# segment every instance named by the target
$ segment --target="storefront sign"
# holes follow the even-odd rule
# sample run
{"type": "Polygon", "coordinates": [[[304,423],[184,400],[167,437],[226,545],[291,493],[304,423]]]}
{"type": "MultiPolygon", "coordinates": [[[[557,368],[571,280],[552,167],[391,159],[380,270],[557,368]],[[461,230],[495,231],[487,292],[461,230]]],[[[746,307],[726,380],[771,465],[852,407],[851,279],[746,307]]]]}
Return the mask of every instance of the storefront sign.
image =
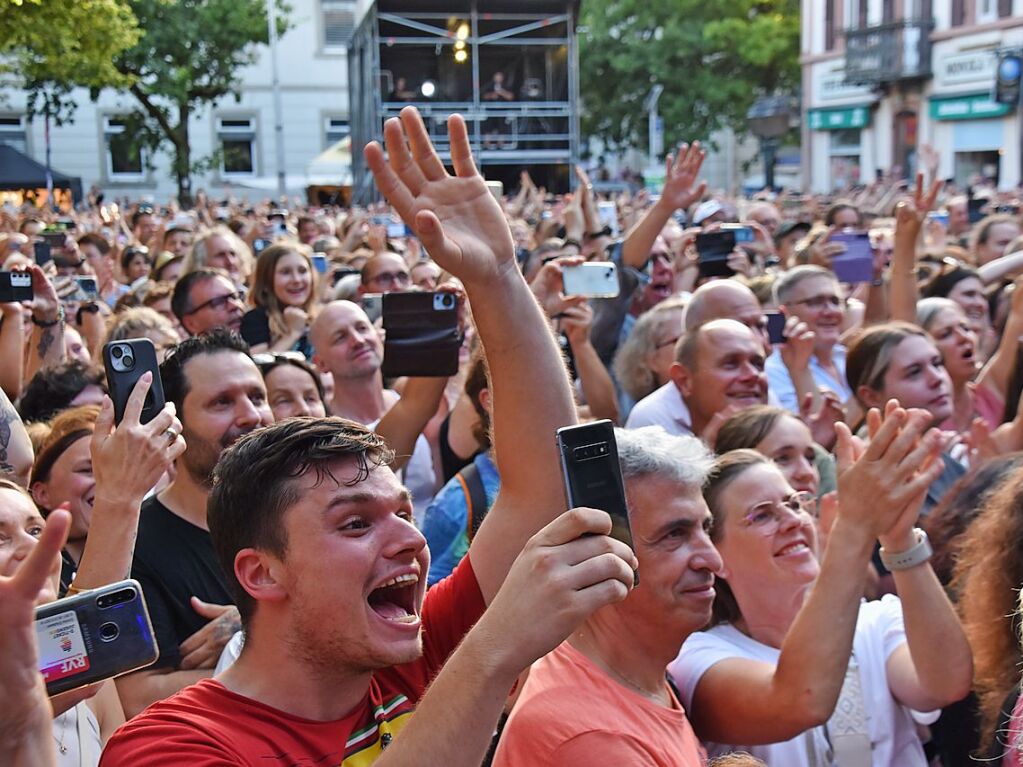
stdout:
{"type": "Polygon", "coordinates": [[[824,102],[844,100],[848,101],[855,100],[860,102],[873,101],[876,97],[869,87],[844,83],[845,72],[841,70],[823,74],[818,77],[818,86],[814,94],[814,101],[819,102],[824,102]]]}
{"type": "Polygon", "coordinates": [[[994,50],[986,50],[957,54],[943,57],[935,56],[935,74],[936,86],[939,90],[948,87],[970,84],[978,84],[989,85],[994,82],[997,57],[994,50]]]}
{"type": "Polygon", "coordinates": [[[930,101],[930,117],[935,120],[961,120],[980,119],[1004,116],[1011,111],[1010,105],[1000,104],[993,101],[989,92],[960,96],[932,97],[930,101]]]}
{"type": "Polygon", "coordinates": [[[811,109],[808,113],[808,123],[811,130],[837,130],[857,128],[863,128],[869,124],[870,116],[870,109],[867,105],[853,107],[829,109],[811,109]]]}

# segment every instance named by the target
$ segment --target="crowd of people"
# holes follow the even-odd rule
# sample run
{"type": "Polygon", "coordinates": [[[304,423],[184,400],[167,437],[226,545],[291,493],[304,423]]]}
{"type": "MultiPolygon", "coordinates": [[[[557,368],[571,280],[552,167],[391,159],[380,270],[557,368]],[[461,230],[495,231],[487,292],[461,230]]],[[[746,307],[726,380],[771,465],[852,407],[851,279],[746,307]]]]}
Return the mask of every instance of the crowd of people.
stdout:
{"type": "Polygon", "coordinates": [[[1023,239],[1016,197],[947,187],[928,169],[909,184],[883,180],[839,198],[766,193],[742,200],[710,192],[700,178],[703,149],[685,144],[668,158],[662,191],[600,194],[580,167],[571,194],[549,195],[524,173],[517,193],[498,199],[475,167],[463,119],[449,119],[452,174],[439,159],[416,109],[407,107],[364,152],[384,201],[362,211],[198,198],[191,209],[106,200],[96,192],[76,211],[0,210],[1,269],[29,276],[33,299],[0,304],[0,762],[15,765],[469,765],[864,766],[1023,764],[1019,593],[1023,580],[1023,239]],[[129,578],[141,584],[160,657],[147,667],[50,698],[38,669],[34,608],[129,578]],[[382,293],[436,291],[455,297],[463,341],[456,376],[383,377],[382,293]],[[633,546],[616,539],[606,511],[567,507],[555,430],[601,418],[614,423],[633,546]],[[150,419],[142,416],[155,376],[142,375],[117,420],[102,362],[105,343],[141,338],[154,344],[166,405],[150,419]],[[614,264],[618,295],[592,298],[566,290],[565,271],[590,261],[614,264]],[[849,283],[842,277],[854,234],[869,241],[869,275],[849,283]],[[734,248],[711,259],[703,243],[731,231],[734,248]]]}

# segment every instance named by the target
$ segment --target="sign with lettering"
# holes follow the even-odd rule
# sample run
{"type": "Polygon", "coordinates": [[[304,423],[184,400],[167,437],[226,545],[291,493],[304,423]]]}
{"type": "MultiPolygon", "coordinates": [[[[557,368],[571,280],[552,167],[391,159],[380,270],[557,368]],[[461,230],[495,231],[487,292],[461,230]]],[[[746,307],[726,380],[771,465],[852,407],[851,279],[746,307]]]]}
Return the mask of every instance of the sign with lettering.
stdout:
{"type": "Polygon", "coordinates": [[[967,84],[979,84],[990,85],[995,79],[997,56],[994,50],[967,52],[944,57],[934,56],[936,89],[967,84]]]}

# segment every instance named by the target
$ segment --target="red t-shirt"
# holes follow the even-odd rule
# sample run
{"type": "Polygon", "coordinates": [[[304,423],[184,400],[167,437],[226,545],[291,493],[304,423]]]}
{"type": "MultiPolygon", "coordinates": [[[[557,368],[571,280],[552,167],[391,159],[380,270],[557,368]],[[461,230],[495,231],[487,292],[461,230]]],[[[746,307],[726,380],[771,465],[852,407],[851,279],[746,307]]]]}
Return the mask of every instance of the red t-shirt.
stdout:
{"type": "Polygon", "coordinates": [[[424,654],[418,661],[373,672],[369,690],[361,705],[339,721],[317,722],[297,717],[232,692],[213,679],[201,681],[152,706],[117,730],[102,752],[101,767],[168,765],[207,767],[227,765],[362,767],[372,764],[388,741],[403,728],[431,679],[485,609],[485,602],[467,556],[449,577],[428,590],[423,610],[424,654]]]}
{"type": "Polygon", "coordinates": [[[597,765],[638,765],[662,767],[700,767],[706,763],[705,754],[693,731],[682,706],[672,692],[672,709],[660,705],[615,682],[583,654],[566,642],[534,664],[503,731],[492,767],[593,767],[597,765]]]}

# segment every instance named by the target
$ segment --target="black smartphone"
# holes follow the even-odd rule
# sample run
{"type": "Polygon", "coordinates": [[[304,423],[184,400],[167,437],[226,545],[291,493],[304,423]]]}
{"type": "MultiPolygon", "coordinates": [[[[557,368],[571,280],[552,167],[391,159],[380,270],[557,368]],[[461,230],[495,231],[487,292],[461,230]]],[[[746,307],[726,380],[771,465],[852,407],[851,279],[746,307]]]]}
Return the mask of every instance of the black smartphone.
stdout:
{"type": "Polygon", "coordinates": [[[781,344],[785,342],[786,338],[784,331],[787,317],[779,311],[768,311],[764,313],[767,323],[767,329],[769,341],[772,345],[781,344]]]}
{"type": "Polygon", "coordinates": [[[50,243],[45,241],[35,241],[33,245],[35,262],[40,266],[44,266],[52,260],[52,247],[50,243]]]}
{"type": "Polygon", "coordinates": [[[727,264],[727,259],[736,246],[736,236],[734,230],[720,229],[712,232],[697,234],[695,241],[699,262],[699,274],[704,277],[729,277],[735,273],[727,264]]]}
{"type": "Polygon", "coordinates": [[[164,408],[165,400],[155,348],[152,342],[147,338],[137,338],[109,342],[103,346],[103,357],[109,393],[115,407],[115,423],[119,424],[123,418],[128,399],[140,377],[149,370],[153,375],[152,384],[147,394],[140,418],[140,423],[148,423],[164,408]]]}
{"type": "Polygon", "coordinates": [[[42,232],[41,235],[42,239],[50,245],[51,249],[61,250],[65,247],[67,236],[64,231],[52,232],[53,231],[42,232]]]}
{"type": "Polygon", "coordinates": [[[148,666],[157,660],[159,653],[140,584],[133,580],[125,580],[36,607],[35,625],[39,655],[39,669],[44,678],[48,695],[55,695],[148,666]]]}
{"type": "Polygon", "coordinates": [[[967,208],[968,214],[968,221],[971,225],[977,223],[985,217],[983,209],[987,204],[988,200],[984,198],[975,198],[971,196],[968,200],[967,208]]]}
{"type": "Polygon", "coordinates": [[[444,292],[397,292],[384,294],[382,298],[382,314],[385,337],[382,373],[387,378],[406,376],[447,377],[457,373],[462,339],[458,327],[458,309],[456,295],[444,292]]]}
{"type": "Polygon", "coordinates": [[[0,303],[10,303],[26,301],[31,301],[34,297],[31,274],[27,272],[0,271],[0,303]]]}
{"type": "Polygon", "coordinates": [[[555,433],[560,456],[568,508],[585,507],[603,510],[612,517],[612,529],[610,535],[634,549],[628,511],[613,425],[611,421],[607,419],[558,429],[555,433]]]}

